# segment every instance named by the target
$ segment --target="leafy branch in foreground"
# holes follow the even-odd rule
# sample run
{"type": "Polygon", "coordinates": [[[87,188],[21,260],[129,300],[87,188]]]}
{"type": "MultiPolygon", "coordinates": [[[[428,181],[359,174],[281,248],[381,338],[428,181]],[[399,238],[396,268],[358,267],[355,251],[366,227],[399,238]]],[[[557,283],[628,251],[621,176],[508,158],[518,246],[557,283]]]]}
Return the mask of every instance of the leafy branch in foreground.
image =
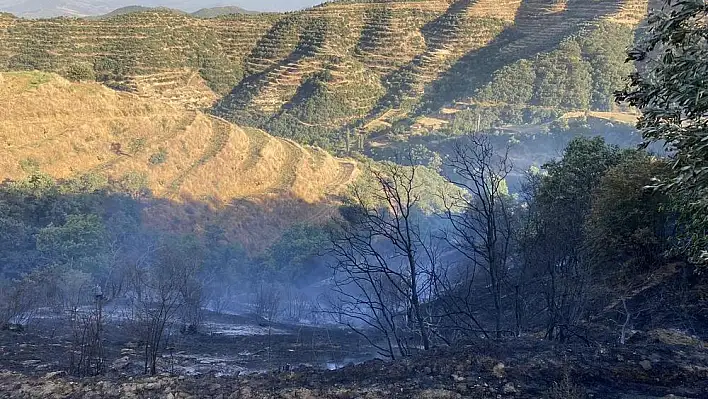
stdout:
{"type": "Polygon", "coordinates": [[[628,60],[640,64],[639,71],[631,76],[631,81],[624,91],[617,93],[617,99],[640,109],[643,113],[637,125],[647,143],[662,142],[673,155],[673,172],[667,180],[656,180],[656,187],[679,194],[682,199],[679,207],[684,216],[681,246],[696,263],[708,263],[708,79],[708,4],[703,0],[666,0],[663,8],[649,16],[647,35],[633,48],[628,51],[628,60]]]}

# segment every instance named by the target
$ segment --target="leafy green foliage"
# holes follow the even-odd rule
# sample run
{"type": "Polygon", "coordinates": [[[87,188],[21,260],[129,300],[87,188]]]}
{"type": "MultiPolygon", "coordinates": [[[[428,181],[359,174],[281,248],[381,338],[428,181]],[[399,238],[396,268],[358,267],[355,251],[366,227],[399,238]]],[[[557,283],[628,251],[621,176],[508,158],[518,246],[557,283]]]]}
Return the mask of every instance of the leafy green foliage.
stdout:
{"type": "Polygon", "coordinates": [[[484,102],[500,102],[510,104],[525,104],[530,102],[534,95],[536,79],[536,67],[534,62],[527,60],[522,60],[518,62],[504,67],[495,73],[491,83],[480,90],[477,94],[478,100],[484,102]]]}
{"type": "Polygon", "coordinates": [[[66,71],[65,74],[68,79],[72,81],[96,81],[96,75],[92,65],[88,63],[74,63],[69,66],[66,71]]]}
{"type": "Polygon", "coordinates": [[[328,90],[326,82],[328,75],[318,76],[308,79],[300,88],[291,103],[291,107],[266,124],[266,130],[275,135],[290,138],[301,143],[312,144],[331,149],[338,142],[339,134],[335,126],[330,125],[333,120],[349,118],[351,110],[345,99],[328,90]]]}
{"type": "Polygon", "coordinates": [[[117,182],[120,190],[124,192],[128,193],[135,198],[139,198],[141,196],[146,194],[149,190],[148,179],[147,174],[132,171],[127,173],[117,182]]]}
{"type": "Polygon", "coordinates": [[[642,151],[628,152],[619,164],[610,168],[601,179],[593,194],[592,209],[587,221],[586,229],[589,252],[594,259],[596,271],[603,275],[612,274],[617,270],[624,274],[650,271],[661,264],[663,254],[668,248],[672,216],[669,199],[662,193],[649,188],[656,177],[664,175],[668,169],[668,165],[662,160],[650,156],[642,151]],[[622,264],[620,271],[615,267],[622,264]]]}
{"type": "Polygon", "coordinates": [[[23,171],[29,174],[35,174],[39,172],[40,170],[40,164],[38,160],[34,158],[30,157],[20,161],[20,165],[23,171]]]}
{"type": "Polygon", "coordinates": [[[6,183],[0,187],[0,223],[3,227],[0,248],[0,262],[3,266],[0,276],[17,276],[40,267],[47,267],[52,265],[69,266],[100,274],[108,264],[105,260],[109,242],[120,242],[118,233],[111,222],[127,217],[130,221],[125,224],[132,227],[135,223],[137,209],[130,216],[130,207],[122,207],[125,198],[119,197],[109,202],[106,196],[105,186],[95,179],[88,177],[60,184],[46,175],[36,174],[22,181],[6,183]]]}
{"type": "MultiPolygon", "coordinates": [[[[392,173],[406,174],[412,177],[413,187],[410,194],[415,195],[416,205],[415,209],[427,215],[446,210],[444,196],[460,195],[461,190],[449,182],[440,174],[442,161],[437,154],[430,154],[431,158],[427,159],[415,156],[420,154],[410,152],[406,155],[397,154],[389,160],[379,162],[375,162],[369,159],[362,159],[364,172],[359,177],[357,181],[351,189],[364,199],[375,202],[374,197],[378,196],[379,184],[376,179],[375,173],[387,174],[392,173]]],[[[372,207],[386,206],[384,204],[371,204],[372,207]]]]}
{"type": "Polygon", "coordinates": [[[651,188],[655,179],[666,175],[670,168],[666,160],[653,156],[642,150],[624,150],[605,144],[603,140],[578,138],[571,141],[560,159],[544,165],[542,170],[529,176],[523,226],[519,232],[519,251],[527,272],[542,282],[540,287],[550,311],[548,337],[564,338],[564,329],[577,323],[583,311],[596,307],[602,309],[618,298],[632,294],[629,283],[653,274],[674,257],[666,257],[676,235],[677,216],[674,210],[675,197],[651,188]]]}
{"type": "Polygon", "coordinates": [[[527,190],[528,200],[524,224],[520,232],[519,247],[526,270],[541,282],[542,289],[548,308],[549,317],[546,333],[547,338],[566,340],[569,328],[576,325],[582,317],[589,294],[587,287],[593,283],[588,258],[585,226],[592,209],[593,192],[609,169],[621,162],[622,153],[618,148],[606,145],[601,138],[590,139],[578,138],[570,142],[561,159],[543,165],[543,173],[530,176],[527,190]]]}
{"type": "Polygon", "coordinates": [[[244,77],[244,72],[241,66],[233,63],[220,52],[207,51],[209,52],[198,53],[196,62],[200,75],[207,83],[210,88],[216,93],[222,95],[226,94],[244,77]]]}
{"type": "Polygon", "coordinates": [[[634,30],[628,27],[603,20],[585,34],[574,36],[563,41],[556,50],[541,54],[533,59],[523,59],[502,67],[494,73],[490,82],[476,91],[474,99],[475,103],[466,113],[458,113],[448,130],[456,134],[473,131],[479,118],[483,130],[498,124],[522,124],[547,122],[568,110],[610,110],[614,100],[614,92],[624,86],[625,77],[632,71],[632,66],[624,63],[624,50],[633,42],[634,30]]]}
{"type": "Polygon", "coordinates": [[[541,185],[536,199],[549,217],[558,218],[556,225],[562,229],[569,229],[569,238],[575,241],[582,237],[582,226],[585,218],[590,212],[593,192],[608,169],[618,164],[621,159],[621,150],[616,147],[606,145],[603,139],[599,138],[589,139],[580,138],[572,140],[565,150],[562,159],[548,163],[542,167],[547,174],[541,176],[541,185]]]}
{"type": "Polygon", "coordinates": [[[629,59],[643,64],[641,70],[631,76],[631,83],[617,98],[639,108],[642,112],[638,127],[647,141],[664,143],[674,154],[673,175],[657,184],[666,190],[679,194],[683,200],[685,234],[683,246],[697,262],[708,263],[708,117],[708,82],[705,77],[708,72],[708,48],[706,42],[708,27],[708,6],[704,0],[676,0],[670,2],[666,8],[653,14],[648,21],[649,27],[645,38],[634,48],[629,51],[629,59]]]}
{"type": "Polygon", "coordinates": [[[119,279],[139,262],[154,261],[177,263],[191,262],[207,283],[206,289],[233,289],[262,280],[291,282],[302,281],[322,274],[325,268],[319,255],[324,252],[328,238],[325,226],[297,225],[286,231],[273,246],[260,254],[248,254],[238,243],[230,242],[223,230],[216,225],[206,224],[204,234],[190,235],[156,231],[142,221],[143,204],[153,200],[147,192],[137,199],[132,190],[125,191],[125,182],[108,182],[103,176],[90,174],[68,181],[56,181],[45,175],[38,174],[21,181],[4,183],[0,190],[0,280],[19,278],[36,270],[43,270],[54,267],[88,274],[96,279],[119,279]]]}
{"type": "Polygon", "coordinates": [[[37,248],[43,256],[50,258],[62,263],[71,261],[86,255],[100,252],[106,244],[106,239],[105,230],[102,220],[96,215],[87,214],[89,215],[68,215],[64,224],[59,226],[52,224],[39,230],[35,238],[37,248]]]}
{"type": "Polygon", "coordinates": [[[130,144],[129,142],[128,149],[129,153],[133,155],[143,151],[147,143],[147,139],[143,137],[139,137],[141,138],[135,138],[131,139],[130,144]]]}
{"type": "Polygon", "coordinates": [[[563,43],[559,49],[547,54],[542,55],[536,62],[536,88],[532,102],[536,105],[548,107],[558,107],[572,109],[589,109],[592,83],[591,69],[588,63],[583,60],[580,46],[574,41],[568,41],[563,43]]]}
{"type": "Polygon", "coordinates": [[[294,226],[285,232],[278,242],[273,245],[261,259],[263,263],[268,269],[269,274],[285,281],[296,282],[301,281],[322,269],[320,264],[322,260],[318,255],[324,255],[329,244],[329,237],[326,230],[322,227],[302,224],[294,226]]]}
{"type": "Polygon", "coordinates": [[[155,153],[150,156],[149,161],[151,165],[159,165],[164,163],[167,161],[168,155],[167,150],[164,148],[159,148],[159,152],[155,153]]]}
{"type": "Polygon", "coordinates": [[[589,63],[592,73],[592,91],[590,104],[591,108],[603,111],[609,111],[614,103],[614,93],[625,85],[627,76],[634,70],[633,66],[624,62],[625,50],[633,44],[635,32],[629,27],[604,21],[587,34],[578,37],[578,41],[583,53],[583,58],[589,63]]]}
{"type": "Polygon", "coordinates": [[[299,88],[295,95],[283,106],[282,111],[265,122],[257,123],[270,133],[279,136],[290,138],[301,143],[316,145],[332,151],[345,148],[346,132],[341,126],[347,124],[356,125],[363,115],[384,92],[382,86],[375,81],[365,79],[365,75],[346,77],[354,81],[346,84],[337,83],[337,79],[329,68],[308,78],[299,88]]]}

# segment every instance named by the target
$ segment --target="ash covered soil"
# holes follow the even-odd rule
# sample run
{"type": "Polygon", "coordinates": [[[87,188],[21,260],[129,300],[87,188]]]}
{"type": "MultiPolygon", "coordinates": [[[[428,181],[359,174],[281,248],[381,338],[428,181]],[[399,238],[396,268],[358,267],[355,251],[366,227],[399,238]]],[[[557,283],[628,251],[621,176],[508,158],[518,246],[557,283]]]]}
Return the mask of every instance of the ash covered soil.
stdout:
{"type": "MultiPolygon", "coordinates": [[[[166,333],[164,348],[158,361],[158,370],[174,375],[191,376],[205,375],[230,376],[259,373],[302,366],[318,369],[333,369],[375,358],[375,351],[360,336],[348,330],[330,326],[315,326],[281,323],[272,323],[253,315],[233,315],[208,312],[198,332],[188,332],[172,329],[166,333]]],[[[14,371],[30,376],[41,376],[52,372],[70,370],[69,355],[72,349],[72,335],[67,320],[55,315],[48,314],[38,318],[21,331],[0,331],[0,370],[14,371]]],[[[136,377],[144,374],[144,346],[135,339],[136,333],[118,311],[108,317],[103,336],[104,368],[107,377],[120,378],[136,377]]]]}
{"type": "MultiPolygon", "coordinates": [[[[22,332],[2,332],[2,362],[0,376],[0,397],[5,398],[369,398],[605,398],[638,399],[661,398],[708,398],[708,351],[704,342],[671,330],[655,330],[648,333],[636,333],[627,345],[601,344],[558,344],[533,338],[520,338],[493,344],[488,342],[440,348],[398,361],[370,360],[329,371],[322,362],[328,356],[366,355],[366,351],[351,335],[341,330],[330,330],[329,341],[318,343],[325,356],[311,349],[309,355],[298,343],[294,331],[300,329],[308,331],[310,339],[328,330],[313,327],[271,326],[271,335],[255,335],[259,330],[247,320],[241,318],[242,326],[251,326],[250,335],[197,334],[185,337],[178,351],[193,361],[180,361],[180,369],[170,370],[169,357],[163,357],[162,374],[152,377],[140,376],[139,358],[122,344],[111,344],[106,358],[129,361],[114,361],[105,376],[79,379],[64,374],[60,359],[66,356],[66,352],[55,338],[22,332]],[[201,368],[197,366],[202,360],[211,358],[216,360],[201,368]],[[292,369],[282,371],[282,364],[292,363],[292,369]],[[271,357],[263,352],[269,342],[271,357]],[[270,365],[281,370],[254,372],[268,369],[270,365]],[[314,361],[306,362],[307,355],[314,361]]],[[[232,316],[221,320],[223,324],[237,326],[238,317],[232,316]]],[[[108,339],[115,340],[119,330],[114,328],[108,339]]]]}

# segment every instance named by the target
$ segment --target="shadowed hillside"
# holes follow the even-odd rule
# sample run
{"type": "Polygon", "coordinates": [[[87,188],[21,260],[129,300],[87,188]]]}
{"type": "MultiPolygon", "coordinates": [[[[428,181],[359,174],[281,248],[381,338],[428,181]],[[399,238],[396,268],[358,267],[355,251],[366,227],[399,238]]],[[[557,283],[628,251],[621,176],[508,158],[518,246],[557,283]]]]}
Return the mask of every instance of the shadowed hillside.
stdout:
{"type": "Polygon", "coordinates": [[[61,180],[86,175],[104,175],[138,198],[148,191],[155,197],[170,200],[147,211],[156,222],[171,228],[190,226],[197,227],[208,214],[220,215],[232,234],[248,245],[262,246],[277,237],[279,230],[295,222],[315,222],[326,220],[333,210],[329,197],[340,193],[355,178],[357,168],[354,162],[334,158],[321,149],[304,147],[291,141],[273,138],[261,130],[240,127],[198,111],[184,109],[162,102],[140,98],[133,94],[116,92],[96,84],[72,83],[52,73],[0,73],[0,134],[3,156],[0,161],[1,179],[20,179],[32,173],[43,172],[61,180]],[[169,203],[198,203],[191,212],[183,207],[169,207],[169,203]],[[170,208],[181,209],[180,214],[171,214],[170,208]]]}

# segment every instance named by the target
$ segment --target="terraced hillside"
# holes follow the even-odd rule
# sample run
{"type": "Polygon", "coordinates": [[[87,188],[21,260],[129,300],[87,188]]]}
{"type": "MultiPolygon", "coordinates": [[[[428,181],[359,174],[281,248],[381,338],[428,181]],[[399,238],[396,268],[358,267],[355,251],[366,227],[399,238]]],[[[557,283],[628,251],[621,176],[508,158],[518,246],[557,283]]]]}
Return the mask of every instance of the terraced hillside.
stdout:
{"type": "Polygon", "coordinates": [[[83,176],[106,177],[137,197],[144,197],[148,191],[146,215],[156,224],[171,229],[198,229],[201,224],[216,223],[249,248],[257,249],[277,239],[279,233],[293,223],[326,221],[335,208],[330,197],[341,193],[357,175],[355,162],[334,158],[321,149],[307,148],[288,140],[275,138],[260,130],[240,127],[213,116],[128,93],[117,92],[95,83],[71,83],[52,73],[0,73],[0,147],[0,179],[18,179],[39,171],[63,180],[83,176]]]}
{"type": "MultiPolygon", "coordinates": [[[[7,15],[0,17],[0,70],[44,70],[71,76],[71,71],[89,69],[88,76],[116,88],[159,97],[195,109],[213,106],[212,112],[226,119],[243,124],[264,128],[274,134],[333,148],[342,148],[352,129],[364,134],[366,127],[386,127],[400,119],[416,115],[428,115],[455,104],[455,111],[472,108],[478,94],[504,67],[554,51],[565,42],[589,35],[604,26],[630,33],[644,18],[652,0],[430,0],[366,1],[334,1],[300,12],[281,14],[233,15],[204,20],[168,10],[152,10],[99,20],[68,19],[24,20],[7,15]],[[195,85],[193,75],[199,75],[219,98],[194,87],[184,89],[185,82],[195,85]]],[[[616,55],[582,53],[588,64],[596,60],[624,61],[616,55]]],[[[529,99],[519,105],[546,106],[541,100],[529,99]]],[[[582,110],[582,106],[565,105],[563,111],[582,110]]],[[[602,79],[602,72],[592,75],[593,82],[602,79]]],[[[506,101],[494,99],[500,109],[506,101]]]]}

